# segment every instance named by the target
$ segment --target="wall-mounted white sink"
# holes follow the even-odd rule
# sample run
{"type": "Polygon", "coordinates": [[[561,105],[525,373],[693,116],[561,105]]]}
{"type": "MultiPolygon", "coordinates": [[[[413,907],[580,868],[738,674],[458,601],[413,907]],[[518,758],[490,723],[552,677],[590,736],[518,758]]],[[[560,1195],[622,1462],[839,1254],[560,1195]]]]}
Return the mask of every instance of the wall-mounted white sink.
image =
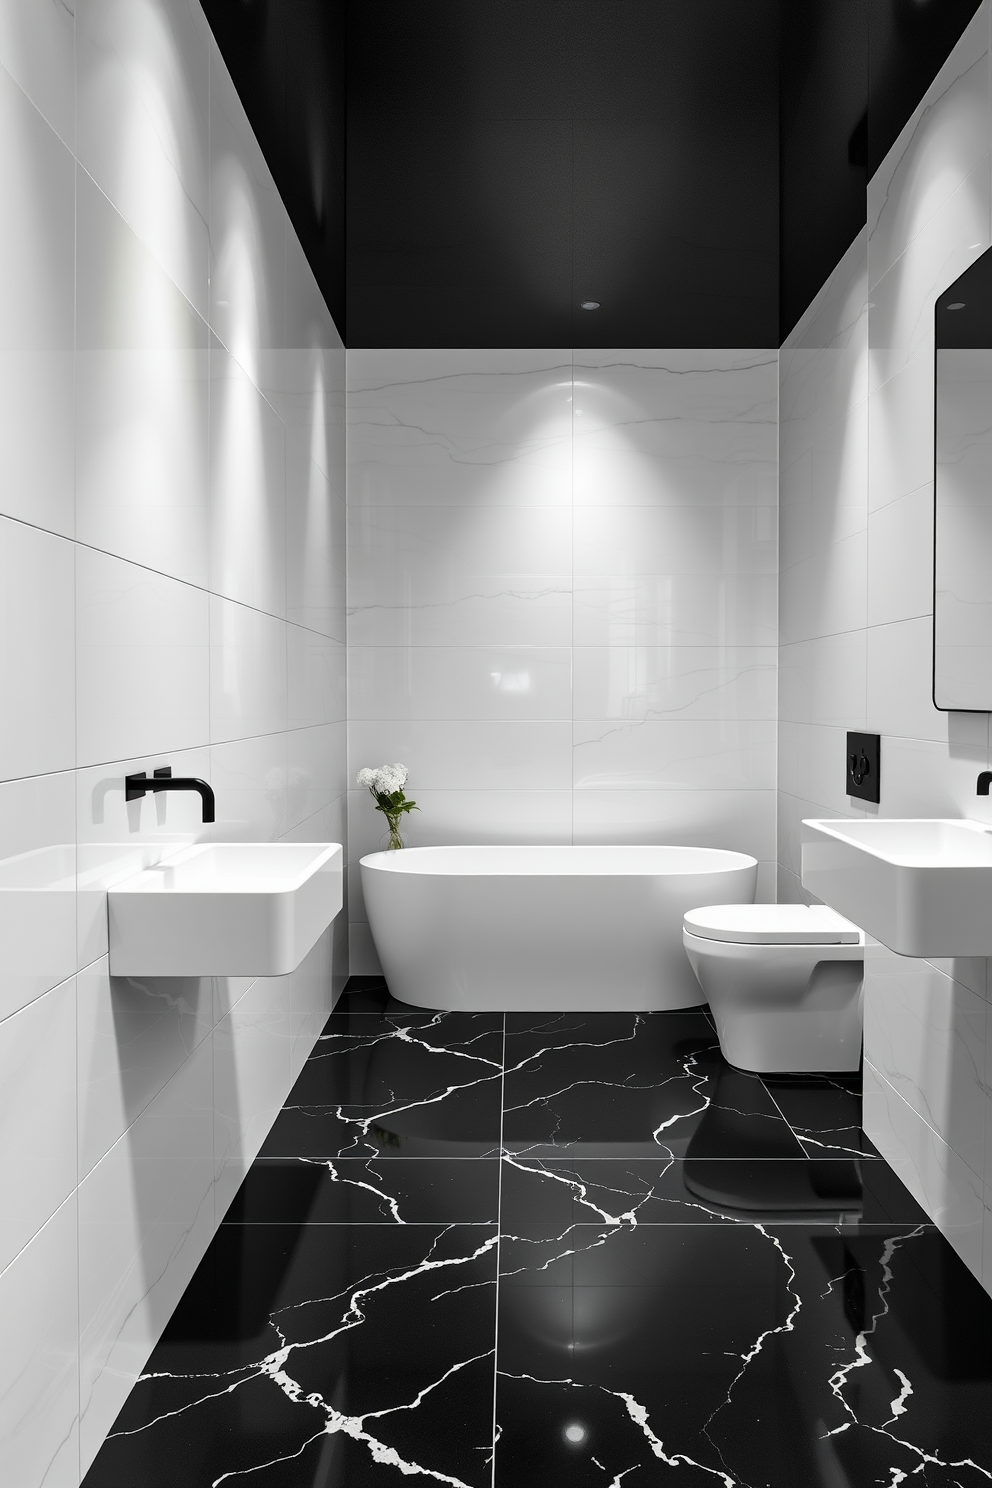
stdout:
{"type": "Polygon", "coordinates": [[[277,843],[198,844],[184,849],[108,890],[110,972],[126,976],[238,976],[283,975],[295,969],[343,906],[343,861],[341,845],[277,843]]]}
{"type": "Polygon", "coordinates": [[[992,956],[992,827],[966,819],[803,820],[802,885],[897,953],[914,957],[992,956]]]}

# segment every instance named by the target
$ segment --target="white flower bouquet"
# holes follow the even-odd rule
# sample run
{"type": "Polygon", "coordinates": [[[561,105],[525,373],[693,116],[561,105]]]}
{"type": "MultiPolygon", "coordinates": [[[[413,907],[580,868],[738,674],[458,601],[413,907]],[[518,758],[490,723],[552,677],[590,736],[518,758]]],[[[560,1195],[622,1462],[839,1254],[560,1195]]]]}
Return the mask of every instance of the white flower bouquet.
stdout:
{"type": "Polygon", "coordinates": [[[399,822],[403,814],[419,809],[415,802],[405,797],[404,788],[408,779],[408,772],[405,766],[399,763],[372,768],[364,768],[358,772],[357,784],[368,788],[375,802],[375,809],[383,813],[388,823],[389,835],[387,850],[401,849],[404,845],[399,830],[399,822]]]}

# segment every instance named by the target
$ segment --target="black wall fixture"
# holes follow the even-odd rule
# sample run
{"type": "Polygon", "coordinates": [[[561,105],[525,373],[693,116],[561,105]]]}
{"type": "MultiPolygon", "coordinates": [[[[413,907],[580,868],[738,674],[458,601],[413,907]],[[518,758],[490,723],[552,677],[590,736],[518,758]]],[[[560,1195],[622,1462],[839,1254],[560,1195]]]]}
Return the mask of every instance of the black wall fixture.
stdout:
{"type": "Polygon", "coordinates": [[[865,186],[973,15],[981,0],[200,0],[338,327],[350,346],[774,346],[787,334],[865,222],[865,186]],[[594,314],[577,308],[584,298],[600,302],[594,314]]]}
{"type": "Polygon", "coordinates": [[[848,731],[846,753],[846,788],[849,796],[875,803],[880,803],[880,735],[848,731]]]}

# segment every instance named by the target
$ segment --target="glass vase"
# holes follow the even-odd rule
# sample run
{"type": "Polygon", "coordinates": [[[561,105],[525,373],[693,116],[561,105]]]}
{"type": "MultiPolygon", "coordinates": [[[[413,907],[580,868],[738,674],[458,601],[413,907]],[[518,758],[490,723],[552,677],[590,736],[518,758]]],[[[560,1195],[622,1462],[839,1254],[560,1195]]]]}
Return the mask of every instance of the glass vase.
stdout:
{"type": "Polygon", "coordinates": [[[398,818],[387,817],[388,835],[383,841],[382,848],[387,851],[399,850],[404,848],[404,843],[399,830],[399,823],[398,818]]]}

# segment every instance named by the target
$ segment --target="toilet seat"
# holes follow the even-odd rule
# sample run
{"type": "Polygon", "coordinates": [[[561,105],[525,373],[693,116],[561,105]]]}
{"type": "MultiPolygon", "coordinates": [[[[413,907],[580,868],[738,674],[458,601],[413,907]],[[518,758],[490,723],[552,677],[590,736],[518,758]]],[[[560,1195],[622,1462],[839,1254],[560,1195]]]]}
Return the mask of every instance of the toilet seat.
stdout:
{"type": "Polygon", "coordinates": [[[864,937],[860,929],[828,907],[820,905],[741,904],[708,906],[688,911],[684,917],[684,931],[692,936],[711,941],[722,941],[737,945],[772,946],[864,946],[864,937]]]}

